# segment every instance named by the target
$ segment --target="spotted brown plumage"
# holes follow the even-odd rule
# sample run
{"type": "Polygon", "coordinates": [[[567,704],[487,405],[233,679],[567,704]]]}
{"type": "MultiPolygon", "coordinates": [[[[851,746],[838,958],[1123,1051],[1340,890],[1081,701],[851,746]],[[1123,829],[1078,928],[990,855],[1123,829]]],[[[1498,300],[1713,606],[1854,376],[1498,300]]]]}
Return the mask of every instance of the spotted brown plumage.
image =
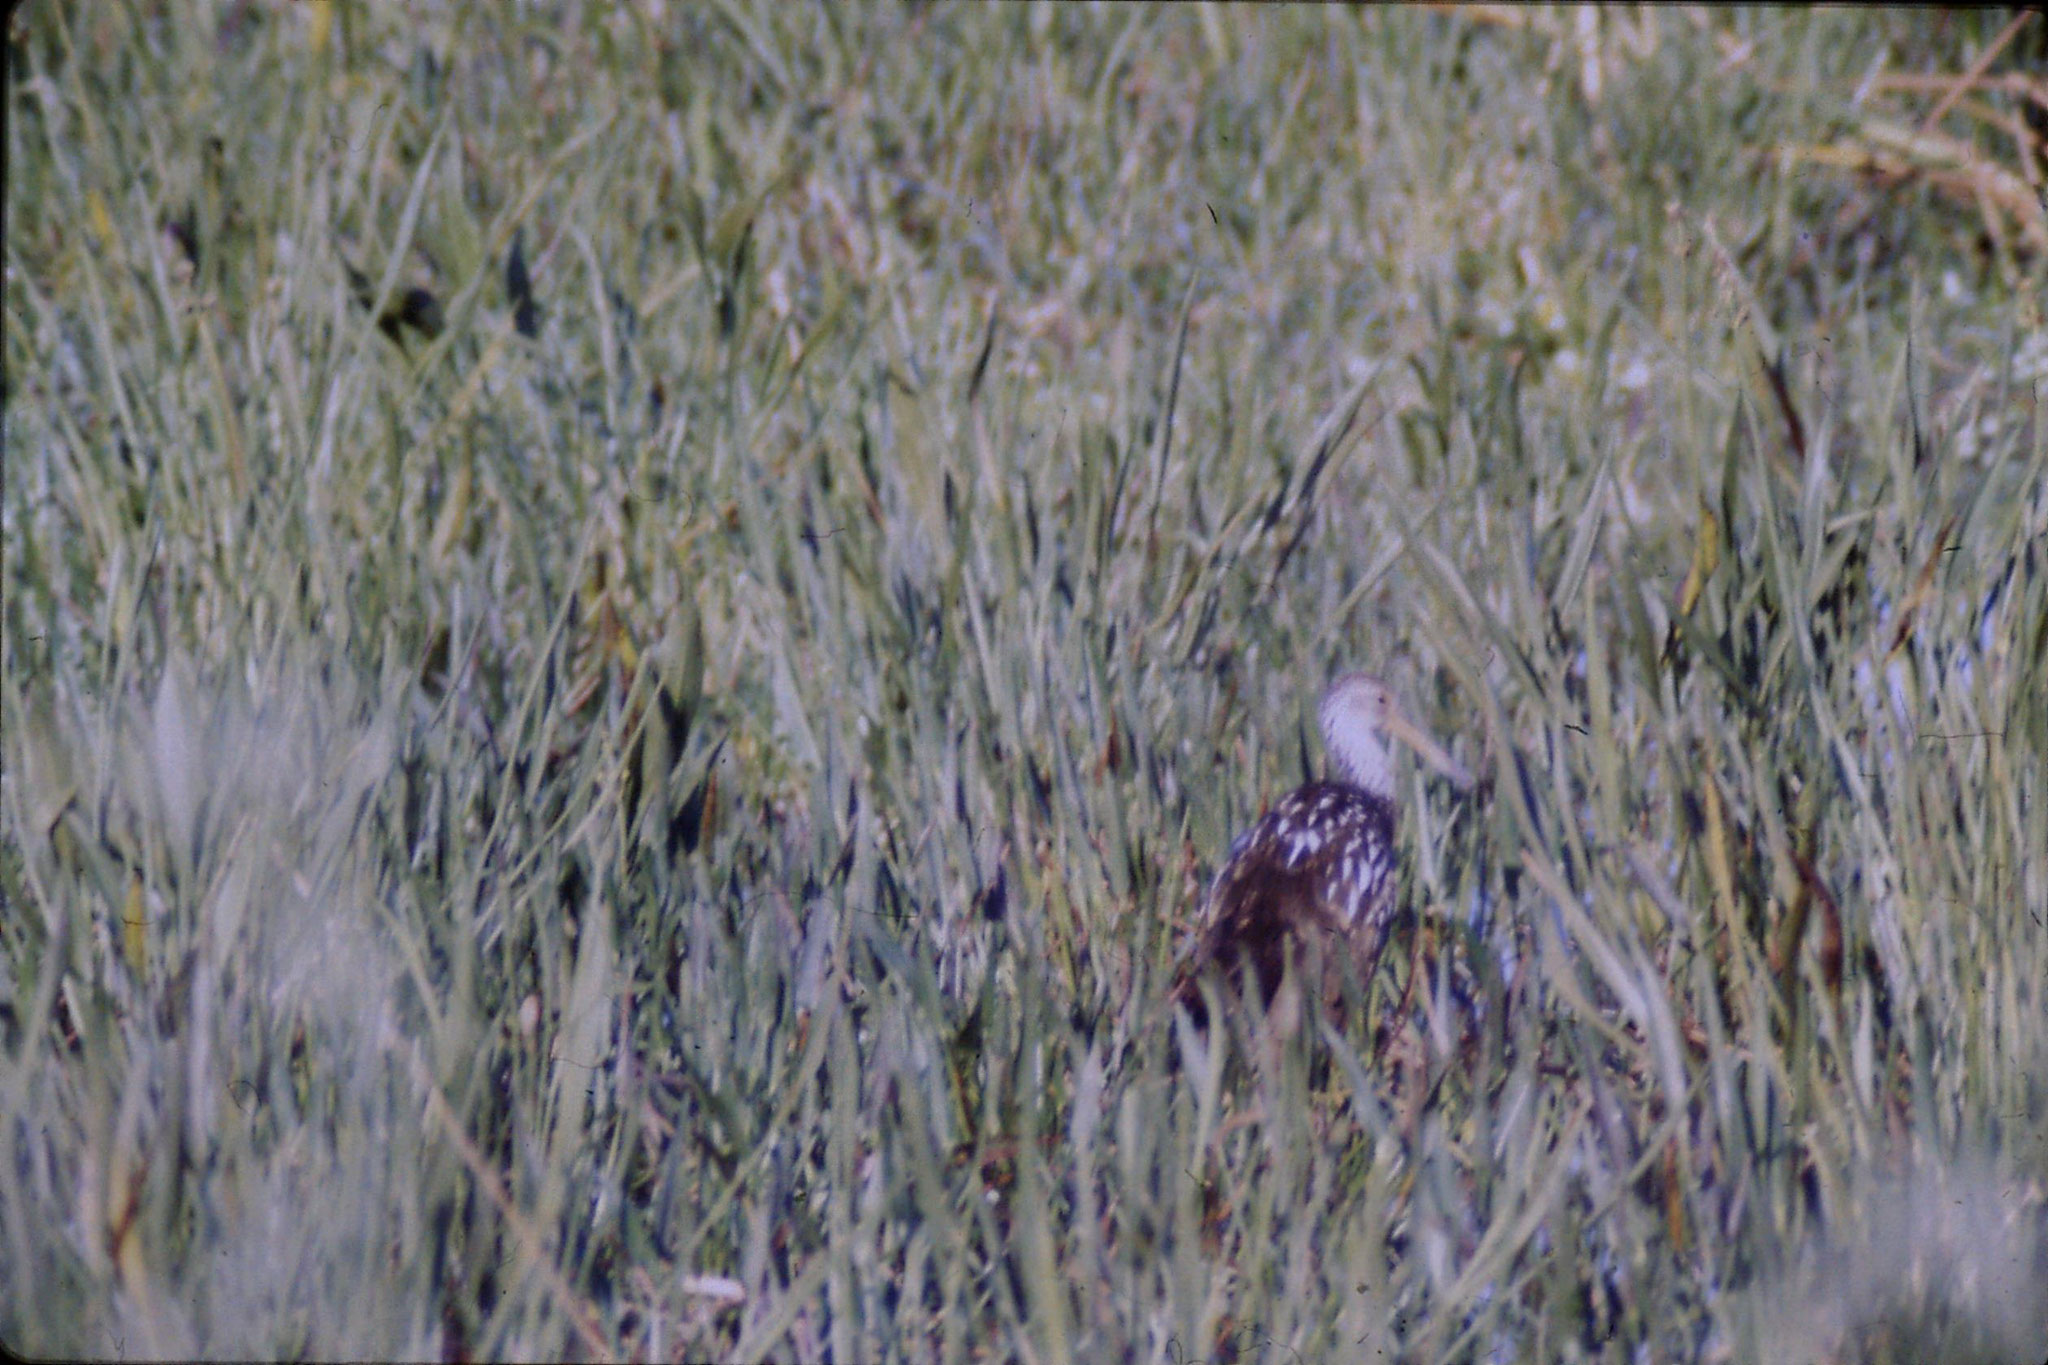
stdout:
{"type": "Polygon", "coordinates": [[[1327,1009],[1341,1010],[1347,979],[1361,989],[1370,980],[1385,945],[1393,913],[1396,865],[1391,738],[1400,738],[1461,785],[1468,781],[1460,767],[1396,709],[1386,685],[1367,674],[1347,673],[1326,692],[1319,715],[1325,745],[1336,769],[1335,780],[1309,782],[1285,795],[1234,843],[1206,898],[1197,940],[1174,995],[1198,1026],[1206,1026],[1208,1010],[1200,984],[1206,975],[1222,975],[1226,1000],[1243,991],[1243,970],[1250,968],[1261,1000],[1284,1034],[1299,1028],[1302,990],[1280,995],[1284,983],[1310,984],[1327,1009]]]}

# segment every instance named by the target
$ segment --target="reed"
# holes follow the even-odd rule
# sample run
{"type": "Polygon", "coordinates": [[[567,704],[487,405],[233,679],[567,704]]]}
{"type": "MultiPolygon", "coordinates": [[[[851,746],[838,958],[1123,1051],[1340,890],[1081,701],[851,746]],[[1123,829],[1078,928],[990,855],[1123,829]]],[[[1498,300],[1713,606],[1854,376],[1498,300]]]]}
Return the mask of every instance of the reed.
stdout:
{"type": "Polygon", "coordinates": [[[2042,21],[1916,11],[1302,11],[791,6],[253,6],[24,6],[9,35],[0,789],[0,1337],[24,1355],[961,1360],[2034,1359],[2048,1234],[2048,572],[2040,218],[2042,21]],[[1400,912],[1364,1017],[1260,1059],[1159,1023],[1206,884],[1236,832],[1313,767],[1314,696],[1338,666],[1371,668],[1479,780],[1469,792],[1399,769],[1400,912]]]}

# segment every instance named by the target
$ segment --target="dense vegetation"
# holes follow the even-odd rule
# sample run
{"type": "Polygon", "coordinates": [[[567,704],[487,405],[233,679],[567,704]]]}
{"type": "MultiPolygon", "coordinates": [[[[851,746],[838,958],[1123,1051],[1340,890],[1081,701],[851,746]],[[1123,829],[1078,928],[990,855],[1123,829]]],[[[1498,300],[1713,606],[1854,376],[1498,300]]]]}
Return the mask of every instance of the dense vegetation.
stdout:
{"type": "Polygon", "coordinates": [[[7,46],[0,1056],[0,1339],[36,1355],[916,1360],[2040,1360],[2048,1342],[2048,385],[2047,21],[1984,13],[697,6],[136,4],[22,7],[7,46]],[[1206,878],[1237,828],[1319,762],[1307,720],[1320,684],[1341,666],[1377,669],[1484,780],[1462,793],[1411,764],[1402,781],[1405,913],[1366,1021],[1268,1054],[1244,1028],[1203,1045],[1161,1008],[1206,878]]]}

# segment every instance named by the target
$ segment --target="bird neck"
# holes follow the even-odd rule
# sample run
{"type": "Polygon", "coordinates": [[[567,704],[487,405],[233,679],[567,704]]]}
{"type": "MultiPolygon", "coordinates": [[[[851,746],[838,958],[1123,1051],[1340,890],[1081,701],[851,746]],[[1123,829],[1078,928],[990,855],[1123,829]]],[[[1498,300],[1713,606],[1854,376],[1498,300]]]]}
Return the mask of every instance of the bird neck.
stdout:
{"type": "Polygon", "coordinates": [[[1342,780],[1375,796],[1391,797],[1393,788],[1392,757],[1384,738],[1368,726],[1340,719],[1327,726],[1325,737],[1327,747],[1342,780]]]}

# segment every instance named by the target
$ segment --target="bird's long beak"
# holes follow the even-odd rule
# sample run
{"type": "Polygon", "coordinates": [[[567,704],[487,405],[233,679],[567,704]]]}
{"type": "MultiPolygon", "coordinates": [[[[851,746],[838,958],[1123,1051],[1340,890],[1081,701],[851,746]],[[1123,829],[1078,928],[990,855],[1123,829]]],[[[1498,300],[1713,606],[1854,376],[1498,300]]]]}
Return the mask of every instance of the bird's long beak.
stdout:
{"type": "Polygon", "coordinates": [[[1388,732],[1406,744],[1425,762],[1444,776],[1460,790],[1469,790],[1474,784],[1473,775],[1459,763],[1425,730],[1397,710],[1387,716],[1386,725],[1388,732]]]}

